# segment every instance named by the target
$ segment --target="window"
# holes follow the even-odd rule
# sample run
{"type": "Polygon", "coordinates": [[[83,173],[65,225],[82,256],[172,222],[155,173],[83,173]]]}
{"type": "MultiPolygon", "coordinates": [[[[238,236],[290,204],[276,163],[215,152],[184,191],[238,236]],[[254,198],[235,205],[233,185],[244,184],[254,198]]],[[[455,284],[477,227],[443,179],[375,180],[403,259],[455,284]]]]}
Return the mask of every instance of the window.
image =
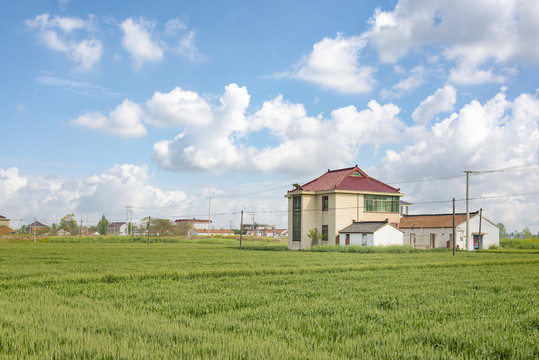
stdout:
{"type": "Polygon", "coordinates": [[[328,229],[328,225],[322,225],[322,241],[327,241],[328,239],[328,233],[329,235],[328,229]]]}
{"type": "Polygon", "coordinates": [[[364,195],[364,211],[369,212],[384,212],[399,213],[399,198],[396,196],[374,195],[364,195]]]}
{"type": "Polygon", "coordinates": [[[415,247],[416,243],[416,237],[415,233],[411,233],[410,236],[410,246],[415,247]]]}
{"type": "Polygon", "coordinates": [[[346,234],[345,239],[345,245],[350,245],[350,234],[346,234]]]}
{"type": "Polygon", "coordinates": [[[367,239],[368,235],[364,233],[363,235],[362,233],[362,246],[366,246],[368,245],[368,241],[367,239]]]}
{"type": "Polygon", "coordinates": [[[293,219],[292,240],[295,241],[301,241],[301,197],[299,196],[295,196],[297,197],[293,197],[293,219]]]}
{"type": "Polygon", "coordinates": [[[328,211],[329,205],[329,203],[328,196],[322,196],[322,211],[328,211]]]}

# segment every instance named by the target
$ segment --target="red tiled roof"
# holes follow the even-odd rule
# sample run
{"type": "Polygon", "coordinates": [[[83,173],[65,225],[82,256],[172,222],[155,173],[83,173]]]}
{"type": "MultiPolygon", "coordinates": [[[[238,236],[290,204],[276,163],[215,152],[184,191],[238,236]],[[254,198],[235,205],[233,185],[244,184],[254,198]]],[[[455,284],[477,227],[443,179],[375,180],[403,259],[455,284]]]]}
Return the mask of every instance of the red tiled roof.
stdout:
{"type": "Polygon", "coordinates": [[[5,217],[1,215],[0,214],[0,219],[5,219],[5,217]]]}
{"type": "MultiPolygon", "coordinates": [[[[404,215],[400,220],[399,224],[399,228],[403,229],[422,228],[452,228],[453,224],[453,214],[434,214],[432,215],[404,215]]],[[[466,221],[466,213],[459,213],[455,215],[455,225],[458,225],[466,221]]],[[[474,216],[478,215],[478,212],[470,213],[470,219],[474,216]]]]}
{"type": "MultiPolygon", "coordinates": [[[[369,176],[356,166],[354,167],[334,170],[330,170],[321,176],[301,186],[302,189],[308,191],[344,190],[361,191],[392,193],[399,193],[399,189],[394,188],[375,179],[369,176]],[[359,176],[351,175],[357,172],[361,175],[359,176]]],[[[297,191],[296,189],[289,192],[297,191]]]]}

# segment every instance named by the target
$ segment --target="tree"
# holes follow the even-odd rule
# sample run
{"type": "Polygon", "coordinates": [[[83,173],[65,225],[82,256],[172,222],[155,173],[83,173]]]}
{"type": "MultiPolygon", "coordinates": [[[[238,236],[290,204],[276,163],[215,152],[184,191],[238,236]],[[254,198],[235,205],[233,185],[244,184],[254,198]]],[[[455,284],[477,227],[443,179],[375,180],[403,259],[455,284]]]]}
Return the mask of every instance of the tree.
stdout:
{"type": "Polygon", "coordinates": [[[167,236],[174,235],[174,225],[168,219],[154,218],[144,217],[146,218],[141,219],[141,224],[140,229],[143,233],[147,233],[148,222],[150,219],[150,231],[152,235],[161,236],[167,236]]]}
{"type": "Polygon", "coordinates": [[[499,222],[497,225],[499,229],[499,237],[501,238],[505,238],[507,235],[506,229],[503,223],[499,222]]]}
{"type": "Polygon", "coordinates": [[[77,234],[79,231],[77,223],[75,219],[74,218],[74,214],[69,214],[61,218],[60,223],[58,226],[59,229],[63,229],[68,232],[72,235],[77,234]]]}
{"type": "Polygon", "coordinates": [[[530,227],[527,227],[522,230],[522,232],[523,238],[528,239],[532,238],[533,237],[529,228],[530,227]]]}
{"type": "Polygon", "coordinates": [[[193,228],[193,224],[187,221],[182,221],[184,222],[179,222],[177,223],[173,226],[175,235],[185,236],[189,235],[190,232],[193,228]]]}
{"type": "Polygon", "coordinates": [[[97,226],[98,230],[101,235],[106,235],[108,231],[108,228],[109,222],[106,218],[105,215],[102,215],[102,217],[100,221],[98,222],[97,226]]]}
{"type": "Polygon", "coordinates": [[[312,245],[318,245],[320,240],[324,239],[323,238],[323,234],[319,232],[317,228],[315,228],[310,230],[308,235],[307,236],[311,239],[312,243],[312,245]]]}

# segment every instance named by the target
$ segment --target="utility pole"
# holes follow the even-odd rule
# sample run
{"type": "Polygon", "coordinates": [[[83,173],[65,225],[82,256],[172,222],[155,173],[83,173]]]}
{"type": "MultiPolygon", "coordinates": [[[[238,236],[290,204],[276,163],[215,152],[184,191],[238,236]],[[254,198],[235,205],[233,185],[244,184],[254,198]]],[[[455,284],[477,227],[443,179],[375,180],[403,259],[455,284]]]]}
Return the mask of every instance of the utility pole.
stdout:
{"type": "Polygon", "coordinates": [[[452,199],[453,205],[453,217],[452,215],[453,221],[453,227],[452,231],[453,231],[452,235],[453,239],[452,238],[453,245],[452,243],[453,251],[453,256],[455,256],[456,252],[456,247],[455,242],[456,244],[455,223],[455,198],[452,199]]]}
{"type": "Polygon", "coordinates": [[[243,210],[241,210],[241,214],[240,231],[240,249],[242,249],[242,243],[243,227],[243,210]]]}
{"type": "Polygon", "coordinates": [[[482,217],[482,208],[480,208],[479,228],[478,241],[478,249],[481,249],[482,247],[482,237],[481,233],[482,217]]]}
{"type": "Polygon", "coordinates": [[[208,237],[211,233],[210,227],[211,225],[211,197],[209,197],[209,207],[208,224],[208,237]]]}
{"type": "Polygon", "coordinates": [[[34,235],[34,245],[36,242],[36,221],[34,216],[33,230],[32,228],[34,235]]]}
{"type": "Polygon", "coordinates": [[[83,222],[82,218],[80,221],[79,234],[79,243],[81,243],[82,226],[82,220],[83,222]]]}
{"type": "Polygon", "coordinates": [[[147,232],[148,230],[147,235],[148,233],[147,241],[147,245],[149,248],[150,238],[150,226],[151,216],[148,217],[147,232]]]}
{"type": "Polygon", "coordinates": [[[467,170],[469,171],[464,171],[466,174],[466,250],[470,251],[473,250],[473,243],[470,239],[469,215],[469,175],[472,171],[467,170]]]}

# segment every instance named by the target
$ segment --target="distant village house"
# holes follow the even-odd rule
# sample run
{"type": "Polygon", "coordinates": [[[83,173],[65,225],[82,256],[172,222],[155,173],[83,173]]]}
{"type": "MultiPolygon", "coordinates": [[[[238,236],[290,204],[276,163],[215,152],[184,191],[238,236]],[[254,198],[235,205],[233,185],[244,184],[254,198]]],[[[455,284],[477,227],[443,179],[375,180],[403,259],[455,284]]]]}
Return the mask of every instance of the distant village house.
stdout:
{"type": "MultiPolygon", "coordinates": [[[[424,214],[422,215],[406,215],[401,218],[400,224],[400,228],[404,233],[404,244],[412,246],[416,248],[449,248],[453,246],[453,214],[424,214]]],[[[473,250],[483,249],[487,249],[492,246],[499,245],[499,227],[483,216],[479,216],[479,211],[470,213],[469,223],[471,239],[473,242],[473,250]]],[[[462,249],[466,249],[466,213],[457,213],[455,219],[456,247],[462,249]]]]}
{"type": "Polygon", "coordinates": [[[0,216],[0,236],[3,235],[5,235],[13,233],[15,231],[11,228],[10,227],[10,220],[7,218],[1,215],[0,216]]]}
{"type": "Polygon", "coordinates": [[[356,165],[355,167],[333,170],[329,170],[321,176],[303,185],[295,184],[293,189],[284,196],[288,199],[288,228],[292,235],[288,237],[288,248],[292,250],[304,249],[313,245],[312,240],[308,235],[311,229],[317,229],[322,235],[321,244],[337,245],[345,245],[347,242],[341,243],[340,238],[343,229],[358,222],[383,222],[387,221],[400,235],[399,243],[402,244],[402,233],[397,230],[400,220],[399,207],[400,203],[399,199],[404,195],[399,190],[369,176],[356,165]]]}
{"type": "Polygon", "coordinates": [[[128,233],[128,226],[126,222],[110,222],[108,226],[108,234],[113,235],[127,235],[128,233]]]}

